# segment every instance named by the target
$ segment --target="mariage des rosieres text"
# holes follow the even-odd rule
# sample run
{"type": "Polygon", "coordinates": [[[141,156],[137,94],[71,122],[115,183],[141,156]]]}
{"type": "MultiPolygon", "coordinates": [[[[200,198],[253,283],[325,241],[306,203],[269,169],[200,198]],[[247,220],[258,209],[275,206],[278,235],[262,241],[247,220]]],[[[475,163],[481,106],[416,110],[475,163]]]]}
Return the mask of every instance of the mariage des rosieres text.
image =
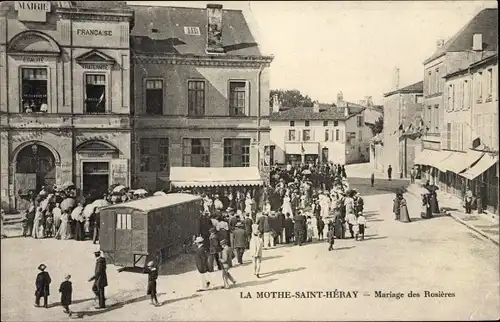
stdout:
{"type": "Polygon", "coordinates": [[[428,291],[428,290],[416,292],[417,291],[402,292],[382,291],[366,292],[337,290],[335,289],[330,291],[268,291],[246,292],[240,292],[240,298],[243,299],[348,299],[367,298],[372,297],[382,299],[394,299],[399,300],[405,298],[455,298],[455,292],[435,291],[428,291]]]}

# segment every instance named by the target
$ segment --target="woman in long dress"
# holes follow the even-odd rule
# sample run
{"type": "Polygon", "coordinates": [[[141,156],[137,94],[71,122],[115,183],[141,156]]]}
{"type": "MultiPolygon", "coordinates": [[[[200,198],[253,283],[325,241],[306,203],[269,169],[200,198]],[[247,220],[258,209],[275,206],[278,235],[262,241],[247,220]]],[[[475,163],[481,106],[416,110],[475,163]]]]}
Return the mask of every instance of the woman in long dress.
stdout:
{"type": "Polygon", "coordinates": [[[286,215],[287,214],[293,215],[293,213],[291,205],[291,200],[289,196],[289,193],[287,192],[284,197],[283,199],[282,208],[282,213],[286,215]]]}
{"type": "Polygon", "coordinates": [[[432,211],[431,206],[429,200],[429,194],[423,194],[422,197],[422,208],[421,216],[423,219],[427,219],[432,218],[432,211]]]}
{"type": "Polygon", "coordinates": [[[405,198],[401,196],[400,203],[400,221],[404,223],[406,223],[411,222],[407,207],[407,203],[405,198]]]}
{"type": "Polygon", "coordinates": [[[346,238],[345,237],[345,227],[343,223],[343,219],[340,207],[336,207],[334,210],[334,232],[335,238],[340,239],[346,238]]]}
{"type": "Polygon", "coordinates": [[[69,227],[69,220],[70,216],[67,211],[64,211],[61,216],[61,222],[58,230],[55,237],[57,239],[61,239],[65,240],[70,239],[71,235],[69,227]]]}
{"type": "Polygon", "coordinates": [[[252,198],[251,197],[250,193],[247,193],[245,201],[245,209],[244,213],[246,214],[250,214],[252,213],[252,209],[254,202],[252,198]]]}
{"type": "Polygon", "coordinates": [[[35,217],[34,220],[32,233],[32,237],[36,239],[39,238],[43,238],[43,234],[40,234],[42,225],[43,215],[42,208],[40,207],[38,207],[36,211],[35,217]]]}

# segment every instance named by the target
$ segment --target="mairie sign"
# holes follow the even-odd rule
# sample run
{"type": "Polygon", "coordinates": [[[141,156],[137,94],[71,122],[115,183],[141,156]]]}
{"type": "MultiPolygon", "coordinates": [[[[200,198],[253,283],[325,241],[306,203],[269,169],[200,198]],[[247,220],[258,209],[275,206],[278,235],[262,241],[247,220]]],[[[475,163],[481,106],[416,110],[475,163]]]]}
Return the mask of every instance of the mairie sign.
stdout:
{"type": "Polygon", "coordinates": [[[35,22],[46,22],[46,13],[51,11],[51,6],[50,2],[44,1],[15,1],[15,9],[18,13],[18,21],[35,22]]]}

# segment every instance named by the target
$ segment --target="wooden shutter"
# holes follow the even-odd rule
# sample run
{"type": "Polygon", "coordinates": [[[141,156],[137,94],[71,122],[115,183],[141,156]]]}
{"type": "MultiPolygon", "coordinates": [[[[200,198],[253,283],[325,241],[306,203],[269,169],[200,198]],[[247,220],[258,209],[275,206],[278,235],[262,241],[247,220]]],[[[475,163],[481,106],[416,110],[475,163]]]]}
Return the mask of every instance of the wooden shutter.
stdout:
{"type": "Polygon", "coordinates": [[[251,110],[250,92],[250,81],[245,81],[245,115],[247,116],[251,116],[251,110]]]}

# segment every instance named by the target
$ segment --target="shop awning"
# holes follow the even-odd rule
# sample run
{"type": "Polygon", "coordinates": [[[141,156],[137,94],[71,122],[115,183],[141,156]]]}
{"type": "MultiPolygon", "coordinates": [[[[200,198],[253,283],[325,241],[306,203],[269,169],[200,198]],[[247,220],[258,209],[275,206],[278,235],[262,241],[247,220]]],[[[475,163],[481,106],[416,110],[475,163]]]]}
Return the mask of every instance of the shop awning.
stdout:
{"type": "Polygon", "coordinates": [[[453,152],[447,151],[433,151],[431,150],[429,154],[427,156],[426,164],[436,168],[443,172],[447,171],[446,167],[444,166],[445,162],[444,161],[451,157],[452,153],[453,152]]]}
{"type": "Polygon", "coordinates": [[[285,143],[285,153],[288,154],[298,154],[298,155],[302,154],[302,150],[301,145],[300,143],[285,143]]]}
{"type": "Polygon", "coordinates": [[[430,150],[423,150],[415,157],[414,162],[416,164],[423,165],[427,165],[428,158],[427,157],[429,154],[430,150]]]}
{"type": "Polygon", "coordinates": [[[458,174],[461,176],[470,180],[474,179],[486,171],[496,163],[498,162],[498,156],[492,156],[488,154],[486,154],[482,156],[482,157],[478,162],[469,169],[468,168],[465,172],[458,174]]]}
{"type": "Polygon", "coordinates": [[[456,152],[452,152],[450,156],[442,162],[442,167],[451,172],[458,174],[462,172],[476,162],[482,157],[484,153],[479,151],[468,150],[466,153],[456,152]]]}
{"type": "Polygon", "coordinates": [[[263,181],[257,167],[222,167],[218,168],[214,167],[172,167],[170,171],[170,181],[173,187],[202,187],[225,186],[244,186],[263,185],[263,181]]]}

